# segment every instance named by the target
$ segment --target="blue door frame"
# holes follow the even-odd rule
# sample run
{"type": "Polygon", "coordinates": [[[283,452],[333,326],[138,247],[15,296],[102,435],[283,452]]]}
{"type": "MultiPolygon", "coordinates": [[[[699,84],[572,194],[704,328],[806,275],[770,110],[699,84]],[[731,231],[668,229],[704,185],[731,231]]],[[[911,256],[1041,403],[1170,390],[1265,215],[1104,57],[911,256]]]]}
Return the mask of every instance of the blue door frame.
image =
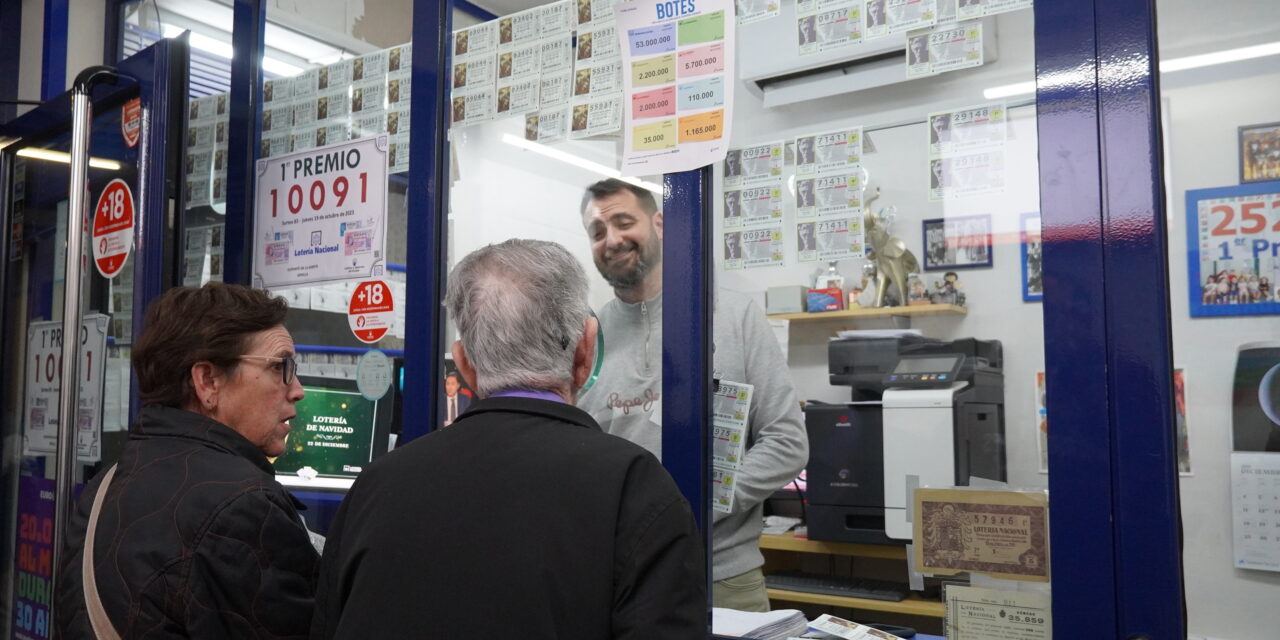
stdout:
{"type": "MultiPolygon", "coordinates": [[[[1063,638],[1082,616],[1105,636],[1171,638],[1185,637],[1176,469],[1173,447],[1169,309],[1160,161],[1153,0],[1037,0],[1035,37],[1044,261],[1047,393],[1055,424],[1050,451],[1055,620],[1063,638]]],[[[408,190],[408,272],[406,361],[430,364],[405,368],[405,385],[410,388],[437,388],[444,322],[440,305],[446,244],[448,45],[454,1],[414,0],[412,120],[418,124],[409,152],[415,176],[408,190]]],[[[664,322],[696,328],[689,332],[667,332],[663,349],[664,380],[673,381],[664,408],[664,459],[691,502],[705,506],[710,475],[702,423],[688,416],[709,416],[705,388],[710,379],[709,293],[711,289],[710,172],[705,170],[665,176],[668,227],[665,269],[689,282],[664,305],[664,322]]],[[[236,0],[228,204],[226,261],[228,281],[246,282],[252,187],[260,98],[265,1],[236,0]]],[[[406,394],[403,415],[407,439],[423,434],[437,412],[436,394],[406,394]]],[[[709,522],[709,511],[698,509],[699,523],[709,522]]]]}

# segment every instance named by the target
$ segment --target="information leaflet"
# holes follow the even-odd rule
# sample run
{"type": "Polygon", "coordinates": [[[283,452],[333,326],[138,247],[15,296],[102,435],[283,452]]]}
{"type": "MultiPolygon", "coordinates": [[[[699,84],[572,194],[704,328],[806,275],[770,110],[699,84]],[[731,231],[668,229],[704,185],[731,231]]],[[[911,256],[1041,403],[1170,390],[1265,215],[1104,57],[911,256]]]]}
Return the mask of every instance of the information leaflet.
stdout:
{"type": "Polygon", "coordinates": [[[621,169],[623,176],[647,175],[690,170],[720,161],[727,153],[733,101],[735,34],[734,4],[728,0],[683,0],[660,2],[653,0],[630,0],[616,4],[617,32],[621,38],[624,99],[624,151],[621,169]]]}
{"type": "MultiPolygon", "coordinates": [[[[59,419],[59,394],[61,389],[62,321],[33,322],[28,326],[27,347],[27,362],[24,423],[24,455],[56,454],[59,419]]],[[[104,369],[109,316],[102,314],[84,316],[80,333],[76,427],[77,457],[82,463],[100,460],[101,446],[103,393],[105,377],[104,369]]]]}
{"type": "Polygon", "coordinates": [[[368,279],[382,276],[385,269],[385,245],[388,135],[383,134],[257,161],[254,254],[254,286],[260,288],[281,288],[352,279],[368,279]]]}

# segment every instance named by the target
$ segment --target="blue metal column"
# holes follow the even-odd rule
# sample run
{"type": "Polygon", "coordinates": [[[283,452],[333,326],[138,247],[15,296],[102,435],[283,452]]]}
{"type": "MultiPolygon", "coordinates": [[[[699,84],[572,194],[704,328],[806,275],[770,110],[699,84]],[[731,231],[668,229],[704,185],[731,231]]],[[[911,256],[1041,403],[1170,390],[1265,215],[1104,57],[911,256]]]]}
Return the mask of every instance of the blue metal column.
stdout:
{"type": "Polygon", "coordinates": [[[409,181],[407,212],[406,317],[404,388],[428,392],[405,393],[402,414],[402,437],[405,442],[427,433],[435,422],[442,371],[444,346],[444,312],[441,305],[447,257],[448,169],[448,140],[449,112],[447,108],[449,49],[452,27],[453,2],[449,0],[415,0],[413,6],[413,36],[411,121],[415,123],[410,143],[410,165],[414,179],[409,181]]]}
{"type": "Polygon", "coordinates": [[[48,100],[63,93],[67,88],[67,51],[69,20],[69,0],[44,0],[44,21],[42,47],[41,100],[48,100]]]}
{"type": "Polygon", "coordinates": [[[261,133],[261,89],[263,80],[261,62],[264,52],[266,13],[264,0],[235,0],[229,107],[227,194],[227,206],[225,222],[224,282],[251,285],[255,165],[261,133]]]}
{"type": "Polygon", "coordinates": [[[1079,620],[1086,620],[1106,638],[1117,626],[1112,491],[1113,457],[1109,405],[1102,218],[1101,171],[1099,157],[1095,20],[1089,5],[1073,0],[1042,0],[1035,5],[1035,33],[1044,284],[1044,320],[1047,406],[1053,419],[1049,435],[1051,551],[1055,636],[1074,637],[1079,620]]]}
{"type": "Polygon", "coordinates": [[[711,217],[712,169],[708,166],[697,170],[665,175],[663,206],[663,252],[662,437],[662,461],[691,507],[706,551],[704,558],[705,590],[710,611],[712,546],[711,471],[710,429],[713,388],[713,356],[712,349],[714,284],[712,276],[711,217]]]}
{"type": "Polygon", "coordinates": [[[664,222],[663,273],[665,282],[679,284],[663,287],[663,353],[662,456],[664,464],[691,505],[698,525],[706,533],[711,529],[709,448],[712,387],[712,303],[714,296],[711,261],[711,202],[712,177],[710,166],[698,170],[666,175],[664,179],[664,222]]]}
{"type": "Polygon", "coordinates": [[[1118,637],[1185,638],[1186,615],[1182,580],[1180,514],[1172,389],[1172,346],[1163,183],[1154,0],[1108,0],[1096,2],[1104,227],[1107,325],[1109,343],[1108,382],[1112,396],[1114,538],[1117,550],[1118,637]]]}

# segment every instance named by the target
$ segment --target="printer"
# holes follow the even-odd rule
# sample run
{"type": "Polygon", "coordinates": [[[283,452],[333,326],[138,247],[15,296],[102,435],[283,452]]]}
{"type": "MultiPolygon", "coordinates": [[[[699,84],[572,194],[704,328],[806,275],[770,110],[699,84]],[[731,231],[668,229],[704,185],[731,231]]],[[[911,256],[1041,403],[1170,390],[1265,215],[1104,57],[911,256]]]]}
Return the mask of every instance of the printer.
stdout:
{"type": "Polygon", "coordinates": [[[892,337],[834,339],[829,344],[829,372],[832,385],[851,387],[851,402],[838,404],[808,403],[804,410],[810,445],[806,496],[809,537],[816,540],[890,544],[899,544],[912,538],[912,489],[922,486],[965,486],[971,477],[1006,481],[1002,344],[995,340],[962,339],[943,341],[908,334],[892,337]]]}

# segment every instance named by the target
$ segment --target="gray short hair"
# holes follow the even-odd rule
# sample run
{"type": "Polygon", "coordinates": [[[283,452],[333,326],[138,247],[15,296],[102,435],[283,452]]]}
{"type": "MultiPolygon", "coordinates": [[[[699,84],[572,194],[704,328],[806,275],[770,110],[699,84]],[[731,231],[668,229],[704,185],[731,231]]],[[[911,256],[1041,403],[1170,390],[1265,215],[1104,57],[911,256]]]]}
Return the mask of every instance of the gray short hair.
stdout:
{"type": "Polygon", "coordinates": [[[476,371],[478,396],[483,397],[508,389],[567,390],[572,386],[574,350],[583,334],[585,320],[590,314],[587,298],[588,285],[582,265],[565,249],[556,243],[534,240],[513,239],[499,244],[486,246],[469,254],[460,261],[449,275],[445,304],[458,328],[468,359],[476,371]]]}

